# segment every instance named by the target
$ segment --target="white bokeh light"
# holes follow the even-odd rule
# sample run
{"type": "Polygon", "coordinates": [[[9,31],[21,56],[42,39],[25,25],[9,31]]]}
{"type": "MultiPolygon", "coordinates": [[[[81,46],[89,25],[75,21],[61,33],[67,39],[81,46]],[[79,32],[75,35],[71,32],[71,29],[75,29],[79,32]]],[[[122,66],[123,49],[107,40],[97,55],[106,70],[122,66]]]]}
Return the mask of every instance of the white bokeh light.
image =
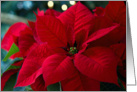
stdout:
{"type": "Polygon", "coordinates": [[[76,1],[69,1],[70,5],[75,5],[76,3],[76,1]]]}
{"type": "Polygon", "coordinates": [[[63,11],[66,11],[68,7],[66,4],[63,4],[61,7],[63,11]]]}
{"type": "Polygon", "coordinates": [[[54,4],[54,2],[52,1],[48,1],[48,6],[49,8],[53,8],[54,4]]]}

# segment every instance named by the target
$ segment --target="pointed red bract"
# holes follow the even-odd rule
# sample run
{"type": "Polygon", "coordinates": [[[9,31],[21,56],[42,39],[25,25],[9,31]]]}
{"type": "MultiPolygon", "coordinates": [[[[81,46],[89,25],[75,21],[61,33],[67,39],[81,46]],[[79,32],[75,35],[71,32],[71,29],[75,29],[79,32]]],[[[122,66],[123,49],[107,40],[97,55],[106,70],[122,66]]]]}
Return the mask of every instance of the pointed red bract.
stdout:
{"type": "Polygon", "coordinates": [[[116,30],[119,26],[119,24],[115,24],[115,25],[107,28],[101,29],[97,31],[90,35],[88,39],[85,43],[89,43],[90,42],[95,41],[100,38],[100,39],[104,36],[110,35],[108,34],[111,33],[113,31],[115,31],[115,28],[116,30]]]}
{"type": "Polygon", "coordinates": [[[42,42],[47,42],[50,46],[55,47],[66,47],[67,45],[66,32],[65,28],[64,28],[62,23],[56,18],[52,16],[46,15],[48,16],[40,16],[42,17],[35,15],[37,16],[36,27],[36,31],[38,35],[38,36],[42,42]]]}
{"type": "Polygon", "coordinates": [[[36,42],[38,43],[42,43],[42,42],[38,36],[36,31],[35,22],[29,21],[28,22],[28,23],[32,30],[33,34],[33,36],[36,42]]]}
{"type": "Polygon", "coordinates": [[[90,30],[89,35],[89,36],[93,33],[101,29],[107,28],[113,26],[114,24],[114,22],[107,17],[103,16],[96,16],[94,20],[91,22],[94,22],[94,26],[92,30],[90,30]]]}
{"type": "Polygon", "coordinates": [[[56,16],[56,17],[60,15],[62,13],[57,11],[56,11],[52,9],[47,9],[45,13],[45,15],[47,15],[56,16]]]}
{"type": "Polygon", "coordinates": [[[74,29],[75,32],[79,32],[84,29],[85,29],[85,31],[91,30],[94,24],[92,21],[93,21],[94,17],[89,9],[85,6],[79,2],[77,4],[71,7],[66,11],[64,12],[59,16],[58,17],[65,26],[71,25],[74,29]]]}
{"type": "Polygon", "coordinates": [[[47,86],[51,84],[53,84],[59,81],[61,81],[67,78],[75,73],[75,69],[73,63],[72,58],[68,57],[70,56],[66,57],[66,55],[62,54],[54,54],[56,55],[49,56],[44,62],[42,68],[43,66],[43,75],[45,82],[45,86],[47,86]]]}
{"type": "Polygon", "coordinates": [[[77,45],[77,49],[79,50],[83,49],[83,46],[82,46],[84,42],[88,39],[88,35],[89,31],[87,31],[84,29],[79,32],[75,32],[75,37],[77,45]]]}
{"type": "MultiPolygon", "coordinates": [[[[102,15],[97,16],[95,20],[95,25],[97,29],[98,29],[111,26],[113,24],[111,23],[116,23],[120,24],[119,28],[116,30],[112,32],[108,35],[96,41],[91,44],[90,45],[89,47],[99,46],[103,45],[101,46],[111,46],[109,45],[113,44],[123,41],[126,37],[125,38],[126,32],[126,6],[123,1],[109,1],[109,3],[103,11],[105,13],[102,15]],[[104,22],[102,20],[103,18],[104,22]],[[98,22],[96,21],[97,19],[98,21],[98,22]],[[103,26],[100,26],[101,25],[103,26]]],[[[96,10],[97,12],[101,12],[97,9],[96,10]]],[[[91,35],[91,32],[90,33],[91,35]]]]}
{"type": "Polygon", "coordinates": [[[32,85],[31,83],[31,89],[32,87],[33,91],[47,91],[47,88],[45,86],[45,82],[42,75],[40,75],[35,81],[32,85]]]}
{"type": "Polygon", "coordinates": [[[115,54],[121,58],[122,59],[121,57],[123,57],[125,52],[126,52],[126,44],[120,43],[119,44],[115,44],[110,46],[111,49],[112,47],[112,49],[115,53],[115,54]]]}
{"type": "Polygon", "coordinates": [[[9,58],[12,59],[13,59],[21,57],[21,54],[22,53],[18,52],[14,54],[9,58]]]}
{"type": "Polygon", "coordinates": [[[16,62],[11,65],[13,66],[21,66],[23,64],[24,60],[19,60],[21,61],[16,61],[16,62]]]}
{"type": "Polygon", "coordinates": [[[121,60],[119,63],[120,66],[123,66],[123,62],[122,64],[123,60],[126,60],[126,44],[120,43],[119,44],[115,44],[110,46],[110,47],[114,52],[121,60]]]}
{"type": "Polygon", "coordinates": [[[34,43],[35,45],[36,41],[34,39],[32,31],[29,27],[27,27],[22,31],[20,32],[19,41],[18,43],[20,52],[23,57],[27,56],[27,55],[31,48],[31,45],[32,47],[34,43]]]}
{"type": "Polygon", "coordinates": [[[27,56],[25,59],[21,69],[18,76],[17,82],[15,86],[16,87],[26,86],[31,84],[34,83],[37,77],[42,74],[42,70],[41,67],[43,62],[49,54],[49,52],[47,50],[47,44],[43,44],[39,45],[36,45],[32,50],[27,56]]]}
{"type": "Polygon", "coordinates": [[[14,36],[18,37],[21,30],[22,31],[27,25],[25,23],[19,22],[14,24],[8,29],[8,30],[3,39],[2,40],[1,44],[1,48],[7,51],[9,51],[9,50],[11,46],[14,42],[13,36],[14,36]]]}
{"type": "Polygon", "coordinates": [[[9,70],[3,73],[2,77],[1,78],[1,91],[3,91],[5,85],[8,80],[11,76],[19,71],[19,69],[13,69],[9,70]]]}
{"type": "Polygon", "coordinates": [[[79,73],[76,69],[76,71],[71,77],[61,81],[61,86],[63,91],[84,91],[84,90],[81,79],[79,75],[79,73]]]}
{"type": "Polygon", "coordinates": [[[118,61],[119,63],[119,58],[116,56],[115,55],[112,50],[104,47],[95,47],[88,49],[82,54],[77,54],[75,57],[74,63],[78,70],[83,74],[95,80],[104,82],[113,83],[117,84],[118,86],[117,72],[116,72],[118,61]]]}
{"type": "Polygon", "coordinates": [[[75,35],[74,30],[72,26],[68,25],[66,31],[67,42],[69,43],[70,47],[73,47],[75,42],[75,35]]]}
{"type": "Polygon", "coordinates": [[[42,10],[40,11],[38,7],[37,11],[39,16],[43,16],[44,15],[44,11],[42,10]]]}
{"type": "Polygon", "coordinates": [[[105,16],[107,16],[112,20],[117,23],[120,23],[122,27],[123,26],[126,26],[126,4],[125,6],[124,1],[109,1],[109,4],[106,6],[105,11],[105,16]]]}
{"type": "Polygon", "coordinates": [[[118,65],[119,67],[118,66],[118,71],[120,74],[121,75],[126,78],[126,44],[120,43],[121,44],[117,44],[111,45],[111,48],[114,52],[121,60],[118,65]]]}
{"type": "Polygon", "coordinates": [[[91,80],[93,79],[87,77],[87,76],[81,74],[76,70],[74,74],[70,77],[62,81],[61,82],[62,90],[65,91],[99,91],[100,89],[100,82],[95,80],[91,80]]]}
{"type": "Polygon", "coordinates": [[[35,28],[35,22],[31,21],[28,20],[28,23],[31,29],[34,30],[35,28]]]}
{"type": "Polygon", "coordinates": [[[80,74],[80,76],[84,90],[87,91],[100,91],[100,81],[97,81],[90,78],[84,75],[80,74]]]}

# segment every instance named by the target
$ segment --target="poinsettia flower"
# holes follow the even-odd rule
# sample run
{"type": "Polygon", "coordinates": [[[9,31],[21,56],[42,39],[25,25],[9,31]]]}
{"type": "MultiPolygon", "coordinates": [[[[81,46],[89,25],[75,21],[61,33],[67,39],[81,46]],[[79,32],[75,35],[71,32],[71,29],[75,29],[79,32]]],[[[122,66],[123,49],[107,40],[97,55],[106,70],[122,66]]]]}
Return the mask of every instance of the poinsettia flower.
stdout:
{"type": "MultiPolygon", "coordinates": [[[[58,16],[46,15],[41,16],[36,14],[37,19],[35,23],[30,21],[30,23],[34,32],[33,36],[37,43],[33,44],[29,52],[26,52],[26,48],[23,44],[28,44],[29,42],[26,36],[30,37],[30,35],[24,35],[30,32],[28,27],[22,34],[23,39],[20,38],[20,43],[22,43],[20,50],[23,51],[26,56],[22,67],[19,73],[18,79],[15,87],[31,85],[34,90],[46,90],[47,86],[55,83],[61,81],[62,90],[72,90],[76,91],[81,90],[89,90],[87,91],[94,90],[100,90],[100,82],[104,82],[113,83],[118,85],[117,70],[117,66],[120,60],[118,56],[114,52],[111,48],[105,47],[101,47],[108,42],[108,38],[113,44],[117,42],[114,40],[114,36],[110,37],[119,31],[118,29],[120,25],[116,23],[109,20],[108,21],[107,25],[103,25],[106,19],[101,18],[96,21],[94,16],[85,6],[78,2],[77,4],[71,7],[66,11],[62,13],[58,16]],[[94,45],[95,47],[89,45],[97,41],[98,43],[100,40],[105,42],[103,45],[94,45]],[[97,27],[100,19],[102,24],[98,29],[97,27]],[[108,25],[109,22],[109,27],[108,25]]],[[[118,39],[118,41],[120,40],[122,39],[118,39]]]]}
{"type": "Polygon", "coordinates": [[[109,1],[108,5],[104,8],[100,7],[96,7],[96,9],[92,11],[94,11],[94,16],[95,14],[97,18],[100,17],[106,18],[104,19],[107,20],[117,23],[121,24],[119,25],[121,26],[117,29],[120,30],[122,31],[116,31],[112,33],[115,34],[115,35],[111,35],[112,37],[116,35],[118,32],[119,35],[113,40],[118,41],[119,41],[120,38],[121,40],[122,41],[126,41],[126,6],[123,1],[109,1]]]}
{"type": "MultiPolygon", "coordinates": [[[[112,15],[108,16],[110,17],[105,16],[105,13],[102,8],[102,12],[97,12],[96,11],[97,15],[93,14],[89,9],[79,2],[77,4],[71,7],[66,11],[62,13],[58,12],[54,10],[50,9],[45,12],[38,9],[38,16],[36,13],[36,22],[28,21],[29,26],[25,25],[20,29],[16,26],[13,27],[19,32],[16,36],[13,30],[13,35],[5,35],[4,39],[9,40],[8,36],[12,38],[11,44],[16,43],[20,51],[20,55],[24,58],[22,67],[21,67],[15,87],[20,87],[24,86],[31,85],[32,89],[38,91],[42,91],[47,90],[47,86],[61,81],[61,86],[63,91],[96,91],[100,90],[100,82],[104,82],[113,83],[119,86],[118,84],[117,67],[121,60],[121,54],[117,53],[119,51],[119,47],[112,45],[117,43],[123,39],[125,30],[120,31],[121,23],[124,24],[124,21],[120,22],[115,21],[112,15]],[[98,17],[99,13],[102,15],[98,17]]],[[[123,12],[120,6],[123,6],[123,4],[119,4],[117,1],[116,7],[119,7],[121,11],[119,11],[120,13],[123,12]]],[[[21,66],[19,62],[12,64],[21,66]]],[[[107,7],[109,7],[113,4],[110,2],[107,7]]],[[[115,16],[118,12],[114,12],[113,12],[115,16]]],[[[3,45],[8,43],[3,41],[3,45]]],[[[9,49],[11,45],[7,45],[9,49]]],[[[122,53],[122,48],[119,53],[122,53]]]]}
{"type": "MultiPolygon", "coordinates": [[[[1,48],[7,51],[9,51],[9,50],[13,43],[14,43],[18,46],[19,41],[18,40],[20,36],[20,32],[27,29],[24,28],[28,28],[27,30],[30,30],[30,27],[29,29],[28,27],[25,23],[19,22],[14,24],[8,29],[8,30],[5,35],[3,39],[2,40],[1,44],[1,48]]],[[[38,8],[37,11],[39,16],[48,15],[53,15],[57,16],[61,14],[61,13],[51,9],[48,9],[45,13],[42,9],[41,12],[38,8]]],[[[9,58],[13,59],[17,57],[21,57],[21,55],[19,51],[18,53],[16,53],[9,58]]],[[[33,24],[29,22],[31,22],[32,21],[28,21],[30,25],[31,28],[34,28],[33,24]]]]}
{"type": "MultiPolygon", "coordinates": [[[[25,23],[19,22],[14,24],[10,27],[2,40],[1,47],[3,49],[7,51],[9,51],[9,50],[13,43],[14,43],[19,47],[20,51],[14,54],[9,58],[13,59],[19,57],[24,57],[24,58],[26,57],[28,52],[29,52],[32,47],[33,49],[33,45],[37,44],[38,40],[39,39],[35,39],[35,24],[32,24],[35,22],[28,21],[30,27],[28,27],[25,23]]],[[[2,84],[3,84],[2,87],[2,91],[4,88],[5,84],[10,77],[12,75],[18,72],[20,70],[18,69],[13,70],[15,69],[11,70],[10,70],[4,73],[2,77],[2,81],[3,79],[2,84]],[[6,75],[6,79],[5,77],[6,75]]],[[[51,15],[49,14],[53,15],[52,13],[54,12],[52,11],[57,12],[55,11],[51,9],[46,11],[44,15],[44,11],[39,11],[41,10],[37,9],[38,15],[40,16],[47,15],[51,15]]],[[[22,61],[17,61],[13,64],[11,65],[14,66],[22,66],[24,60],[20,60],[22,61]]],[[[57,17],[57,13],[59,16],[59,12],[58,12],[54,14],[56,14],[57,17]]]]}

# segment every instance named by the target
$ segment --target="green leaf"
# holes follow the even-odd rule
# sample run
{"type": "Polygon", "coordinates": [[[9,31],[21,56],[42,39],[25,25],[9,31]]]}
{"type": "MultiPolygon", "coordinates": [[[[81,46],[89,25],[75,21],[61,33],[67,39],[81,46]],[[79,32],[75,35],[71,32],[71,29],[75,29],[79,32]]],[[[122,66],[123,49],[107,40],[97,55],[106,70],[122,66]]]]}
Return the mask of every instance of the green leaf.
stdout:
{"type": "Polygon", "coordinates": [[[119,78],[118,77],[118,82],[120,86],[123,90],[126,90],[119,78]]]}
{"type": "Polygon", "coordinates": [[[14,62],[22,60],[23,59],[17,58],[13,59],[15,60],[9,60],[5,62],[1,61],[2,66],[1,67],[1,74],[2,74],[6,71],[10,69],[15,69],[20,67],[15,67],[11,65],[14,63],[14,62]]]}
{"type": "Polygon", "coordinates": [[[15,43],[13,43],[9,51],[5,57],[4,57],[3,61],[7,61],[8,58],[12,55],[18,52],[19,52],[19,48],[17,47],[15,43]]]}
{"type": "Polygon", "coordinates": [[[15,66],[11,65],[6,71],[10,70],[11,69],[18,69],[22,67],[20,66],[15,66]]]}
{"type": "Polygon", "coordinates": [[[24,91],[26,87],[15,87],[17,88],[13,88],[13,91],[24,91]]]}
{"type": "Polygon", "coordinates": [[[25,91],[33,91],[30,85],[25,87],[25,91]]]}
{"type": "Polygon", "coordinates": [[[52,84],[47,87],[47,90],[50,91],[62,91],[61,88],[61,83],[59,81],[58,83],[52,84]]]}
{"type": "Polygon", "coordinates": [[[17,73],[13,75],[12,75],[6,83],[3,91],[13,91],[14,86],[16,82],[17,74],[17,73]]]}

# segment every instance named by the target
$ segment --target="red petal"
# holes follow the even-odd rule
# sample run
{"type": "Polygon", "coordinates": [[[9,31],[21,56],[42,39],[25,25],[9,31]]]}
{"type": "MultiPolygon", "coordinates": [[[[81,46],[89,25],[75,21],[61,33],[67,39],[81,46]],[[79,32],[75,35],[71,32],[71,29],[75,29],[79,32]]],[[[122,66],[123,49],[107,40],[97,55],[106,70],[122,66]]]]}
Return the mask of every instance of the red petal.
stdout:
{"type": "Polygon", "coordinates": [[[22,86],[26,86],[31,84],[35,82],[36,78],[41,74],[42,74],[42,70],[41,67],[43,62],[49,54],[50,52],[47,51],[47,44],[40,44],[42,45],[37,45],[32,49],[30,53],[28,53],[27,57],[25,59],[21,69],[18,76],[17,82],[15,86],[16,87],[22,86]]]}
{"type": "MultiPolygon", "coordinates": [[[[15,86],[14,85],[14,89],[16,87],[20,87],[27,86],[35,82],[36,78],[40,75],[42,74],[42,72],[41,68],[36,71],[33,71],[31,70],[33,69],[27,71],[30,71],[28,72],[26,71],[28,70],[23,70],[19,72],[21,73],[19,74],[17,82],[15,86]],[[27,72],[26,73],[23,74],[23,72],[27,72]]],[[[37,69],[33,67],[34,70],[35,70],[37,69]]],[[[29,69],[26,67],[25,67],[25,68],[29,69]]],[[[31,66],[31,68],[32,68],[32,67],[31,66]]]]}
{"type": "Polygon", "coordinates": [[[37,11],[39,16],[43,16],[44,15],[44,11],[42,10],[40,11],[38,7],[37,11]]]}
{"type": "Polygon", "coordinates": [[[66,80],[61,81],[62,90],[65,91],[99,91],[100,89],[100,82],[96,81],[91,79],[86,76],[85,76],[81,74],[77,72],[79,71],[76,71],[75,74],[73,74],[70,78],[64,79],[66,80]]]}
{"type": "Polygon", "coordinates": [[[93,34],[92,33],[101,29],[107,28],[113,26],[113,24],[114,24],[112,20],[111,21],[108,17],[102,16],[96,16],[93,22],[94,22],[94,26],[92,31],[90,31],[89,35],[93,34]]]}
{"type": "Polygon", "coordinates": [[[87,40],[89,31],[87,31],[83,29],[82,31],[81,29],[81,31],[77,33],[76,31],[75,33],[75,37],[77,45],[77,49],[79,50],[83,49],[83,45],[82,44],[87,40]]]}
{"type": "Polygon", "coordinates": [[[35,22],[29,21],[28,22],[28,23],[31,28],[31,29],[35,29],[35,22]]]}
{"type": "Polygon", "coordinates": [[[118,69],[118,71],[122,77],[123,76],[125,79],[126,77],[126,65],[122,65],[124,66],[120,66],[118,69]]]}
{"type": "Polygon", "coordinates": [[[126,61],[125,63],[126,59],[126,44],[120,43],[121,44],[117,44],[111,45],[111,47],[114,52],[121,60],[119,63],[119,65],[118,72],[124,77],[126,77],[126,61]]]}
{"type": "Polygon", "coordinates": [[[90,42],[88,47],[91,48],[89,47],[102,46],[109,46],[113,44],[119,43],[123,38],[124,36],[125,38],[125,34],[126,35],[124,31],[125,31],[127,30],[122,31],[121,29],[120,31],[121,27],[119,27],[113,30],[109,33],[99,39],[96,40],[91,42],[91,44],[90,42]]]}
{"type": "Polygon", "coordinates": [[[27,27],[22,31],[20,32],[19,43],[18,42],[19,46],[19,49],[22,56],[27,56],[28,52],[29,52],[31,47],[35,42],[35,39],[34,41],[32,30],[28,27],[27,27]]]}
{"type": "Polygon", "coordinates": [[[119,63],[120,66],[124,65],[122,63],[122,61],[126,59],[126,45],[122,43],[118,44],[115,44],[110,46],[114,52],[121,60],[119,63]]]}
{"type": "Polygon", "coordinates": [[[47,9],[45,13],[45,15],[58,16],[62,13],[57,11],[56,11],[52,9],[47,9]]]}
{"type": "Polygon", "coordinates": [[[13,64],[11,65],[16,66],[21,66],[23,64],[24,60],[20,60],[22,61],[17,61],[13,64]]]}
{"type": "Polygon", "coordinates": [[[126,44],[121,43],[119,44],[115,44],[110,46],[117,56],[118,56],[122,59],[124,55],[125,52],[126,54],[126,44]]]}
{"type": "Polygon", "coordinates": [[[105,11],[105,16],[107,16],[114,21],[114,22],[119,23],[123,26],[126,26],[126,4],[125,6],[124,1],[109,1],[109,4],[106,6],[105,11]]]}
{"type": "Polygon", "coordinates": [[[18,58],[16,57],[21,57],[21,56],[20,52],[18,52],[14,54],[9,58],[11,59],[18,58]]]}
{"type": "Polygon", "coordinates": [[[93,10],[94,12],[94,16],[104,16],[104,10],[106,10],[102,7],[95,7],[97,8],[93,10]]]}
{"type": "Polygon", "coordinates": [[[63,91],[84,91],[83,85],[78,71],[76,71],[71,77],[66,79],[62,81],[61,82],[61,86],[63,91]]]}
{"type": "Polygon", "coordinates": [[[84,55],[80,54],[78,54],[75,56],[75,60],[74,63],[77,68],[82,74],[86,75],[91,78],[98,81],[113,83],[118,84],[117,81],[117,65],[119,61],[119,58],[116,56],[115,55],[112,50],[104,47],[96,47],[88,49],[84,52],[84,55]]]}
{"type": "Polygon", "coordinates": [[[95,41],[100,38],[101,38],[106,35],[113,31],[118,27],[119,27],[119,24],[115,24],[115,25],[107,28],[101,29],[97,31],[90,35],[88,39],[85,43],[89,43],[90,42],[95,41]]]}
{"type": "Polygon", "coordinates": [[[8,80],[11,76],[19,71],[19,69],[13,69],[9,70],[3,73],[2,77],[1,78],[1,91],[3,91],[5,85],[8,80]]]}
{"type": "Polygon", "coordinates": [[[81,74],[81,76],[80,74],[81,79],[84,89],[84,91],[100,91],[100,82],[92,79],[86,76],[81,74]]]}
{"type": "Polygon", "coordinates": [[[79,2],[75,5],[73,6],[72,6],[67,10],[64,12],[58,17],[65,26],[69,25],[68,24],[72,26],[73,27],[75,32],[79,32],[84,29],[87,31],[92,29],[91,28],[93,27],[93,22],[92,22],[94,18],[90,10],[85,6],[79,2]]]}
{"type": "Polygon", "coordinates": [[[123,1],[109,1],[109,3],[106,7],[105,9],[105,13],[104,17],[101,18],[106,18],[103,20],[106,20],[106,21],[102,22],[104,21],[98,22],[96,25],[98,26],[95,28],[98,28],[99,23],[103,22],[105,26],[105,24],[109,25],[107,21],[107,20],[111,20],[112,21],[114,22],[112,23],[119,23],[120,25],[120,27],[115,30],[114,30],[110,33],[102,38],[97,40],[98,41],[94,41],[92,44],[91,43],[89,47],[94,46],[101,46],[99,45],[104,46],[109,46],[116,43],[121,42],[125,36],[126,34],[126,7],[123,1]]]}
{"type": "Polygon", "coordinates": [[[47,91],[47,88],[45,86],[45,82],[42,75],[40,75],[32,85],[31,83],[31,89],[32,87],[33,91],[47,91]]]}
{"type": "Polygon", "coordinates": [[[72,46],[73,48],[75,41],[75,34],[73,28],[70,26],[68,26],[66,32],[67,40],[71,48],[72,46]]]}
{"type": "Polygon", "coordinates": [[[19,22],[14,24],[8,29],[8,30],[3,39],[1,43],[1,48],[5,50],[9,51],[10,48],[13,43],[14,42],[13,37],[14,36],[18,37],[19,36],[19,32],[23,30],[27,25],[25,23],[19,22]]]}
{"type": "Polygon", "coordinates": [[[43,66],[43,76],[45,81],[45,85],[47,86],[51,84],[53,84],[60,81],[65,79],[69,77],[70,76],[75,73],[74,69],[75,71],[74,65],[72,61],[72,58],[68,57],[70,56],[66,57],[66,55],[60,54],[56,54],[54,55],[53,55],[49,57],[44,61],[43,66]]]}
{"type": "Polygon", "coordinates": [[[35,15],[37,16],[36,26],[36,30],[39,37],[42,42],[48,42],[49,45],[53,47],[66,47],[67,45],[66,32],[64,27],[63,26],[63,25],[59,20],[52,16],[47,16],[49,15],[45,16],[39,16],[35,15]]]}
{"type": "Polygon", "coordinates": [[[35,22],[29,21],[28,22],[28,23],[32,30],[34,39],[38,42],[36,43],[42,43],[37,34],[35,26],[35,22]]]}

